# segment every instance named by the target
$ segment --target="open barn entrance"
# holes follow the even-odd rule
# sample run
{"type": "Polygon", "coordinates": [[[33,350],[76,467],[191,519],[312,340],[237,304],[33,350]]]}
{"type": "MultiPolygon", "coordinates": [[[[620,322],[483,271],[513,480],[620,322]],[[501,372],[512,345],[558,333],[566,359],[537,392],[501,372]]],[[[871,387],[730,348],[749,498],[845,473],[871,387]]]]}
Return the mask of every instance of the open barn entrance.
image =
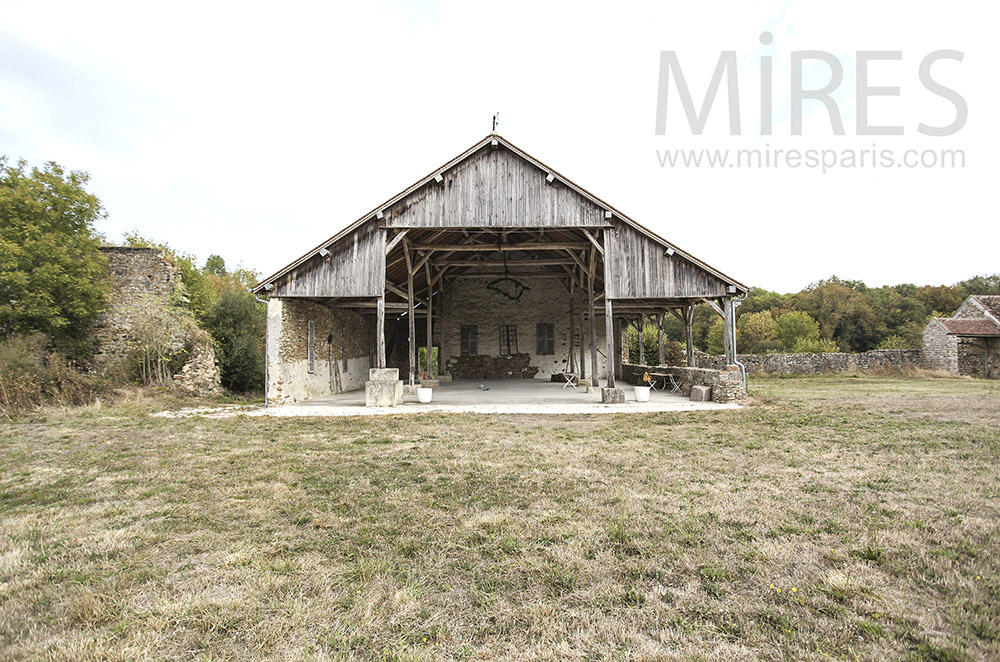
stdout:
{"type": "MultiPolygon", "coordinates": [[[[578,384],[603,385],[607,402],[621,401],[614,382],[622,376],[622,329],[635,318],[677,315],[689,326],[692,306],[705,300],[726,318],[725,331],[728,364],[735,360],[732,321],[732,299],[747,288],[643,227],[494,133],[268,278],[254,289],[269,296],[268,394],[280,402],[295,401],[338,392],[320,389],[323,380],[316,378],[316,339],[308,341],[305,363],[298,348],[302,309],[312,304],[344,318],[355,327],[362,326],[369,343],[368,402],[393,407],[406,389],[439,385],[441,379],[550,381],[571,378],[578,384]]],[[[347,364],[361,365],[356,351],[343,353],[347,364]]],[[[340,390],[357,382],[354,372],[340,390]]]]}

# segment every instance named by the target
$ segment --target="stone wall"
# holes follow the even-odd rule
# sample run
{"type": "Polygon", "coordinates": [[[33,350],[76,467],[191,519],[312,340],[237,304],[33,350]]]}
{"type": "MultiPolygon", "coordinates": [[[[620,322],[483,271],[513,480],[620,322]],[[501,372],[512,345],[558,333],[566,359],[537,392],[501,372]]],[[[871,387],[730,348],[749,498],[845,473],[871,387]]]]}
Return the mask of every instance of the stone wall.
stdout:
{"type": "MultiPolygon", "coordinates": [[[[752,375],[773,374],[800,374],[853,373],[881,369],[900,369],[919,366],[921,362],[921,349],[895,349],[893,350],[873,350],[862,353],[833,353],[769,354],[760,355],[738,354],[737,359],[746,367],[747,373],[752,375]]],[[[696,362],[699,367],[724,368],[725,357],[709,355],[701,352],[696,352],[696,362]]]]}
{"type": "Polygon", "coordinates": [[[735,402],[744,397],[746,393],[741,373],[737,367],[733,366],[723,369],[682,367],[678,366],[656,366],[625,364],[623,368],[623,376],[624,380],[634,384],[640,384],[643,374],[649,372],[667,372],[674,375],[676,381],[680,384],[708,386],[712,389],[712,401],[723,403],[735,402]]]}
{"type": "MultiPolygon", "coordinates": [[[[568,290],[558,279],[547,278],[517,277],[531,288],[516,302],[485,288],[492,278],[457,280],[446,288],[443,295],[443,316],[435,331],[435,341],[441,348],[443,366],[453,365],[452,360],[461,356],[461,325],[478,325],[478,353],[482,356],[500,358],[499,326],[504,325],[516,325],[518,345],[516,353],[528,355],[528,366],[536,369],[532,374],[537,379],[548,381],[553,374],[567,372],[569,368],[570,334],[570,307],[568,290]],[[537,355],[536,328],[537,323],[552,323],[554,333],[553,354],[537,355]]],[[[596,319],[599,375],[605,375],[605,347],[603,306],[598,306],[596,319]]],[[[589,327],[589,321],[583,337],[586,349],[586,375],[591,377],[589,327]]],[[[500,373],[507,377],[522,378],[527,372],[519,369],[506,376],[508,369],[504,368],[500,373]]],[[[576,333],[580,333],[579,308],[578,304],[575,309],[576,317],[576,333]]],[[[579,361],[579,347],[577,347],[575,361],[579,361]]]]}
{"type": "Polygon", "coordinates": [[[932,319],[924,329],[923,336],[922,366],[928,369],[945,371],[958,375],[958,338],[954,336],[949,336],[944,326],[936,319],[932,319]]]}
{"type": "Polygon", "coordinates": [[[371,363],[369,338],[374,331],[370,322],[355,313],[331,308],[310,300],[272,298],[268,301],[267,322],[268,404],[289,403],[363,388],[371,363]],[[308,330],[310,320],[314,326],[315,353],[311,372],[308,359],[308,330]]]}
{"type": "MultiPolygon", "coordinates": [[[[138,315],[152,307],[171,307],[171,296],[181,277],[180,272],[164,255],[160,249],[148,247],[103,246],[101,250],[107,261],[107,273],[111,287],[108,307],[97,319],[93,332],[95,350],[92,361],[93,369],[111,375],[125,376],[125,365],[131,351],[131,333],[138,315]]],[[[209,335],[197,327],[190,315],[172,309],[172,314],[164,317],[177,320],[175,335],[170,341],[171,351],[181,352],[188,351],[187,361],[178,373],[173,376],[175,383],[186,391],[201,396],[219,395],[222,391],[213,343],[209,335]]]]}
{"type": "Polygon", "coordinates": [[[101,250],[107,261],[107,272],[111,287],[108,308],[96,319],[93,335],[96,344],[93,359],[94,366],[100,370],[107,370],[126,357],[129,351],[128,329],[131,325],[136,307],[150,300],[167,303],[180,277],[180,272],[163,254],[158,248],[105,246],[101,250]]]}
{"type": "Polygon", "coordinates": [[[978,338],[958,337],[957,356],[958,374],[973,377],[981,377],[1000,378],[1000,339],[978,338]]]}

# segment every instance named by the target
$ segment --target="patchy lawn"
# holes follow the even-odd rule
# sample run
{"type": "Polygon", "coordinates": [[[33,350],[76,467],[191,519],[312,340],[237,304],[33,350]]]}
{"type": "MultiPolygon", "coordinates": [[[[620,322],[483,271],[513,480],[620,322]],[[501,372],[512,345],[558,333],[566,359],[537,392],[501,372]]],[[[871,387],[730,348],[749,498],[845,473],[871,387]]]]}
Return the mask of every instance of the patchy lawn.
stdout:
{"type": "Polygon", "coordinates": [[[151,417],[141,408],[91,408],[47,414],[42,421],[0,425],[0,658],[63,660],[255,659],[470,660],[497,659],[851,659],[963,660],[1000,657],[1000,475],[1000,384],[985,381],[801,378],[754,380],[756,405],[737,411],[573,418],[434,415],[345,419],[167,419],[151,417]]]}

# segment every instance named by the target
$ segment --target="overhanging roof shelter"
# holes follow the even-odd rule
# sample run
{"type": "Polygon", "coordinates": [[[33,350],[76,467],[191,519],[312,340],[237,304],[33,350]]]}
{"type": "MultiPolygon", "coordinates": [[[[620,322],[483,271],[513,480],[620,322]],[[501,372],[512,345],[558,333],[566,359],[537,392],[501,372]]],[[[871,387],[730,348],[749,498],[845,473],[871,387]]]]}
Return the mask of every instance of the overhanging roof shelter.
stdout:
{"type": "Polygon", "coordinates": [[[259,282],[253,290],[271,297],[306,298],[376,316],[377,366],[385,367],[384,327],[386,310],[410,313],[411,374],[413,365],[413,313],[432,308],[435,293],[457,279],[494,277],[498,280],[553,278],[563,281],[570,290],[586,292],[593,327],[595,305],[604,309],[609,357],[614,354],[612,324],[616,317],[674,313],[687,324],[689,357],[693,351],[690,335],[693,305],[706,301],[725,318],[727,362],[735,363],[732,299],[749,291],[746,286],[666,240],[494,132],[271,275],[259,282]]]}

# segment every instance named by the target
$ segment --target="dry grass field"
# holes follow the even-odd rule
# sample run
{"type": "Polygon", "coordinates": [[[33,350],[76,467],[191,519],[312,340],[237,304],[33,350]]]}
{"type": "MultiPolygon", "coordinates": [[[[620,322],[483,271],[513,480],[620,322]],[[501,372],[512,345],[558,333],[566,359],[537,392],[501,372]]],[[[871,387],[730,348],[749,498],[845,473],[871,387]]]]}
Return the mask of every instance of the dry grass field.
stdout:
{"type": "Polygon", "coordinates": [[[1000,461],[1000,384],[969,380],[826,377],[753,380],[754,403],[743,410],[644,416],[502,417],[439,415],[345,419],[196,418],[173,420],[149,416],[158,400],[44,413],[26,422],[0,424],[0,659],[9,660],[827,660],[955,660],[1000,658],[1000,461]]]}

